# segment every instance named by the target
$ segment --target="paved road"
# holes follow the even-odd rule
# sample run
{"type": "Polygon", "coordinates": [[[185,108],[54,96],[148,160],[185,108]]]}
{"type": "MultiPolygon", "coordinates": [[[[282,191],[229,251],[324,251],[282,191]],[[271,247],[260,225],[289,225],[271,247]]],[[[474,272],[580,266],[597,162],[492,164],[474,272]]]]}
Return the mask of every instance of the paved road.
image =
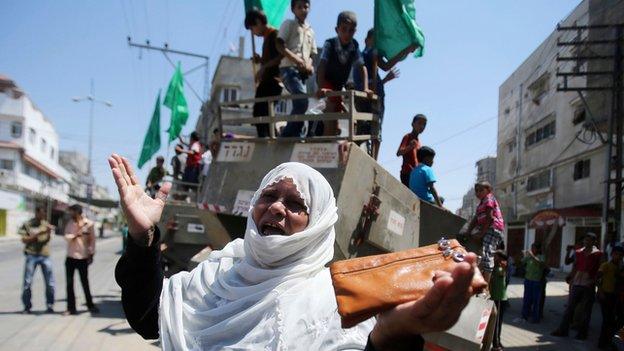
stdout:
{"type": "MultiPolygon", "coordinates": [[[[61,312],[66,308],[65,295],[64,259],[65,243],[62,237],[55,237],[52,242],[52,255],[57,286],[55,314],[44,314],[45,305],[42,274],[37,270],[33,287],[33,315],[21,315],[22,305],[20,299],[24,257],[21,251],[22,245],[19,241],[3,239],[0,243],[0,326],[0,350],[157,350],[157,343],[146,341],[132,331],[124,318],[120,302],[120,290],[114,281],[113,273],[121,245],[120,237],[111,233],[108,238],[98,239],[96,259],[90,269],[91,286],[95,301],[101,309],[101,314],[91,316],[86,310],[78,276],[76,282],[77,304],[81,313],[76,316],[62,316],[61,312]]],[[[520,314],[523,293],[522,280],[514,278],[508,289],[511,307],[506,313],[502,340],[507,350],[557,350],[576,351],[595,350],[601,317],[598,305],[594,307],[589,340],[584,342],[568,338],[556,338],[548,335],[560,321],[567,295],[567,284],[560,279],[553,279],[548,285],[545,318],[540,324],[531,324],[514,321],[520,314]]]]}
{"type": "Polygon", "coordinates": [[[518,320],[521,313],[523,292],[523,279],[513,278],[508,287],[508,295],[511,307],[505,313],[502,331],[502,343],[506,350],[523,351],[543,350],[564,351],[581,351],[598,350],[597,345],[602,317],[599,306],[595,304],[592,313],[588,339],[584,341],[575,340],[576,331],[571,330],[568,338],[551,337],[549,333],[556,329],[561,320],[568,297],[568,284],[560,277],[549,280],[547,287],[547,296],[544,309],[544,319],[538,324],[533,324],[518,320]]]}
{"type": "Polygon", "coordinates": [[[45,307],[44,286],[41,271],[37,269],[33,285],[33,314],[24,316],[20,313],[23,308],[20,297],[24,260],[21,243],[17,240],[5,239],[0,242],[0,350],[74,350],[78,351],[93,350],[158,350],[157,344],[144,340],[131,330],[124,318],[120,300],[120,290],[114,280],[113,274],[121,246],[120,236],[108,233],[108,238],[98,239],[94,263],[90,267],[89,275],[92,293],[96,304],[100,307],[101,313],[93,316],[88,313],[84,304],[84,297],[77,273],[75,279],[75,287],[79,316],[62,316],[62,311],[66,310],[65,275],[64,269],[65,241],[61,236],[54,236],[51,247],[56,283],[56,301],[54,314],[44,314],[45,307]]]}

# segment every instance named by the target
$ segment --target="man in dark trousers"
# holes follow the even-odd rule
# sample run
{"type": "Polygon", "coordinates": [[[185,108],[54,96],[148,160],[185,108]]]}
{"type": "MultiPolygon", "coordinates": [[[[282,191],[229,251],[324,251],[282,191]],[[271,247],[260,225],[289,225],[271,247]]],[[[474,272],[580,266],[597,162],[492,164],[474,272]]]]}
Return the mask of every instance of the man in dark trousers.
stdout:
{"type": "MultiPolygon", "coordinates": [[[[278,33],[276,29],[267,24],[267,18],[263,11],[254,8],[247,13],[245,20],[245,28],[251,30],[253,34],[259,37],[263,37],[262,55],[260,57],[256,55],[253,59],[255,63],[260,63],[260,67],[256,73],[255,80],[257,84],[255,97],[258,98],[281,95],[282,89],[278,81],[279,75],[279,65],[283,57],[277,49],[276,41],[278,33]]],[[[253,117],[265,117],[269,115],[268,102],[256,102],[253,107],[253,117]]],[[[257,124],[256,126],[258,137],[269,137],[269,124],[257,124]]]]}
{"type": "Polygon", "coordinates": [[[87,306],[90,312],[94,314],[99,312],[99,310],[92,301],[92,296],[90,290],[88,276],[88,266],[92,263],[95,252],[95,240],[94,223],[83,215],[81,206],[76,204],[69,207],[69,213],[71,218],[65,229],[65,238],[67,241],[67,255],[65,263],[66,270],[67,304],[67,310],[64,315],[73,315],[77,314],[74,289],[74,272],[78,270],[86,301],[87,306]]]}
{"type": "Polygon", "coordinates": [[[596,235],[590,232],[586,234],[583,240],[583,247],[575,251],[575,255],[573,268],[571,276],[569,301],[560,324],[558,328],[550,334],[554,336],[564,337],[568,335],[569,328],[577,306],[582,306],[583,311],[581,320],[577,329],[577,334],[576,339],[581,340],[587,339],[588,330],[591,314],[596,292],[596,280],[602,257],[602,252],[594,245],[596,240],[596,235]]]}

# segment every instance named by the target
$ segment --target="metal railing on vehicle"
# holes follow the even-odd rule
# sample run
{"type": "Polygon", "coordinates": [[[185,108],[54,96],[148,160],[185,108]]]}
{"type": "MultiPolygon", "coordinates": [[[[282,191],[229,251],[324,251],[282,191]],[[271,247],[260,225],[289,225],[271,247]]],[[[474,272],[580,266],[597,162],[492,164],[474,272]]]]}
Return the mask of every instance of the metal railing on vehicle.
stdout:
{"type": "Polygon", "coordinates": [[[361,112],[356,109],[356,99],[370,99],[377,102],[377,95],[370,97],[365,92],[353,90],[328,92],[326,98],[342,97],[346,108],[345,112],[330,112],[318,114],[276,115],[275,103],[279,101],[290,100],[315,98],[313,94],[283,95],[223,102],[219,106],[219,112],[218,116],[219,128],[222,132],[227,132],[227,126],[239,126],[247,124],[253,125],[262,124],[269,124],[269,137],[262,138],[256,137],[245,137],[235,136],[227,141],[238,141],[265,142],[269,141],[288,142],[338,141],[342,140],[359,142],[377,139],[377,135],[356,135],[356,121],[371,121],[371,130],[377,130],[379,122],[378,114],[370,112],[361,112]],[[299,137],[281,137],[276,134],[275,123],[280,122],[296,121],[301,122],[326,121],[335,121],[338,120],[348,120],[348,135],[299,137]],[[268,102],[268,116],[236,118],[223,118],[223,109],[253,104],[259,102],[268,102]]]}

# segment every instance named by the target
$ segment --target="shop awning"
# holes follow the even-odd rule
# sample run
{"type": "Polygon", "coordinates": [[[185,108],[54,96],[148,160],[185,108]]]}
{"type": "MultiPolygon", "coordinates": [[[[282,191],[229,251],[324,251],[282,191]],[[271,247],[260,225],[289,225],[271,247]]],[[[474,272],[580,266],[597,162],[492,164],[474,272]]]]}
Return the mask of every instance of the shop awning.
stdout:
{"type": "MultiPolygon", "coordinates": [[[[118,201],[106,199],[91,199],[90,205],[102,208],[118,208],[119,204],[118,201]]],[[[75,196],[73,195],[68,195],[72,198],[80,202],[87,203],[88,203],[88,199],[84,197],[75,196]]]]}

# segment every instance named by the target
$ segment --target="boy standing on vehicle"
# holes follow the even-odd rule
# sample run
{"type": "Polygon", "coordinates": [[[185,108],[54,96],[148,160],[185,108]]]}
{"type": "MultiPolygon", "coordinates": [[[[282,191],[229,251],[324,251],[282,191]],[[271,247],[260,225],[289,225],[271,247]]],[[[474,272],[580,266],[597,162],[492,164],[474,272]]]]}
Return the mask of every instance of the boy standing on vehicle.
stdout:
{"type": "MultiPolygon", "coordinates": [[[[256,63],[260,63],[260,67],[256,74],[255,80],[257,84],[255,98],[278,96],[282,94],[282,88],[278,82],[279,74],[279,65],[283,56],[278,52],[276,43],[278,34],[276,29],[268,25],[267,17],[263,11],[254,8],[247,13],[245,20],[245,28],[251,30],[253,34],[259,37],[263,37],[262,55],[260,57],[256,56],[253,58],[256,63]]],[[[253,117],[265,117],[269,115],[268,102],[256,102],[253,107],[253,117]]],[[[258,137],[270,137],[269,124],[256,124],[258,137]]]]}
{"type": "Polygon", "coordinates": [[[434,183],[437,181],[432,169],[435,155],[435,151],[429,147],[423,146],[417,151],[417,156],[419,164],[412,172],[410,176],[409,185],[410,189],[422,200],[429,202],[438,206],[443,207],[439,196],[435,188],[434,183]]]}
{"type": "MultiPolygon", "coordinates": [[[[307,78],[313,74],[314,70],[312,62],[312,56],[317,54],[317,51],[314,32],[310,26],[306,21],[310,8],[310,0],[291,0],[291,10],[295,16],[295,19],[285,20],[280,27],[277,39],[277,49],[283,57],[280,64],[280,73],[282,82],[289,93],[293,95],[303,94],[307,93],[305,82],[307,78]]],[[[304,123],[289,121],[282,131],[282,136],[289,137],[300,137],[304,123]]],[[[308,98],[292,100],[293,109],[292,107],[291,115],[305,114],[308,107],[308,98]]]]}
{"type": "Polygon", "coordinates": [[[409,187],[410,175],[413,169],[417,166],[419,162],[416,157],[417,151],[420,147],[419,135],[425,130],[427,121],[426,115],[418,114],[413,117],[412,124],[412,131],[404,136],[397,151],[396,155],[402,157],[403,161],[400,173],[400,180],[405,186],[409,187]]]}
{"type": "MultiPolygon", "coordinates": [[[[338,15],[337,24],[335,29],[337,36],[325,41],[322,52],[317,74],[318,88],[317,97],[324,97],[328,92],[335,91],[341,91],[347,82],[353,66],[358,70],[362,79],[363,91],[369,92],[368,81],[368,76],[362,55],[359,49],[359,44],[354,38],[357,26],[357,21],[356,14],[350,11],[343,11],[338,15]]],[[[344,111],[341,97],[336,96],[327,98],[327,103],[326,112],[333,112],[344,111]]],[[[334,136],[338,134],[338,121],[328,121],[324,123],[324,135],[334,136]]]]}

